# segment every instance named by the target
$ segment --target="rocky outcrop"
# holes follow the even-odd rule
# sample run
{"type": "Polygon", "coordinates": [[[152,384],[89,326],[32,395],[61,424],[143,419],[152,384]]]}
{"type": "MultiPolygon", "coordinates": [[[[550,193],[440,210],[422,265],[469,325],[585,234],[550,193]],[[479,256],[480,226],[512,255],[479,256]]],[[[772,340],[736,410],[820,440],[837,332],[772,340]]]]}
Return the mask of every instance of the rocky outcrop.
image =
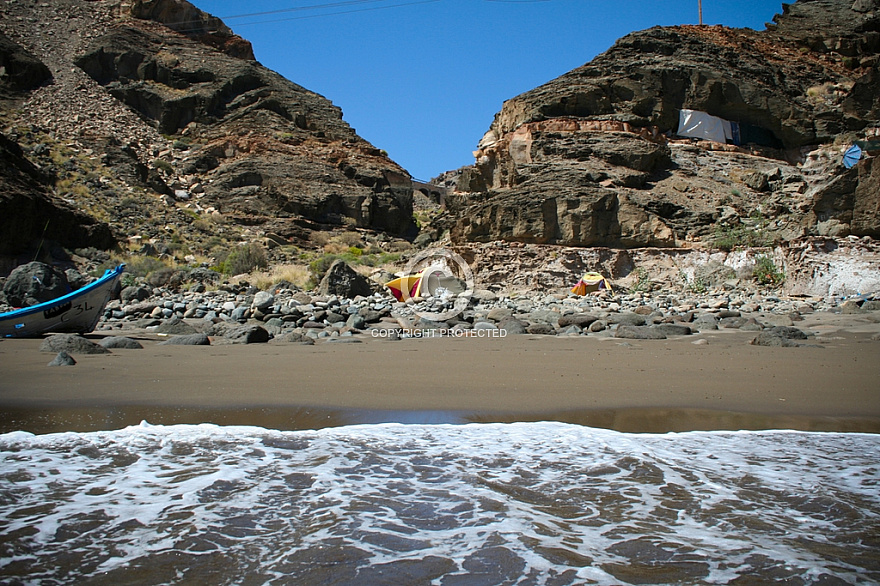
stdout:
{"type": "Polygon", "coordinates": [[[835,54],[850,58],[846,65],[853,67],[860,65],[877,65],[876,54],[880,52],[880,3],[876,0],[811,0],[782,4],[783,12],[773,18],[774,24],[767,26],[811,52],[828,55],[835,54]]]}
{"type": "MultiPolygon", "coordinates": [[[[72,204],[54,196],[53,188],[56,178],[54,173],[35,164],[14,137],[0,134],[0,245],[0,255],[13,255],[30,248],[37,254],[40,240],[47,245],[53,241],[70,248],[90,246],[111,247],[115,242],[107,225],[81,212],[72,204]]],[[[19,100],[30,92],[52,82],[53,76],[48,67],[30,52],[0,32],[0,111],[15,107],[19,100]]]]}
{"type": "Polygon", "coordinates": [[[255,60],[251,43],[234,34],[219,18],[204,12],[184,0],[137,0],[131,4],[131,15],[136,18],[158,22],[171,29],[207,45],[216,48],[233,57],[255,60]]]}
{"type": "Polygon", "coordinates": [[[875,0],[802,0],[783,9],[766,31],[701,26],[657,27],[627,35],[594,61],[506,102],[477,148],[475,167],[460,171],[454,194],[445,198],[453,219],[448,224],[454,242],[503,240],[583,246],[678,246],[712,239],[717,231],[743,225],[752,229],[756,217],[770,240],[785,240],[824,233],[870,235],[879,227],[873,214],[853,214],[872,205],[870,170],[846,171],[840,164],[840,152],[829,144],[843,137],[869,137],[878,125],[877,61],[880,48],[880,3],[875,0]],[[679,113],[685,107],[741,123],[745,147],[675,139],[679,113]]]}
{"type": "Polygon", "coordinates": [[[347,217],[357,226],[401,234],[411,225],[412,189],[408,174],[360,137],[342,120],[342,111],[324,98],[293,83],[254,62],[205,49],[198,41],[169,33],[159,26],[122,26],[93,41],[87,51],[74,62],[113,95],[156,126],[162,134],[181,134],[190,144],[180,163],[181,172],[197,176],[206,186],[203,205],[250,217],[249,222],[260,222],[277,215],[301,216],[324,223],[341,223],[347,217]]]}
{"type": "Polygon", "coordinates": [[[22,47],[0,32],[0,97],[9,97],[22,92],[28,91],[48,82],[52,79],[52,75],[47,66],[22,47]]]}

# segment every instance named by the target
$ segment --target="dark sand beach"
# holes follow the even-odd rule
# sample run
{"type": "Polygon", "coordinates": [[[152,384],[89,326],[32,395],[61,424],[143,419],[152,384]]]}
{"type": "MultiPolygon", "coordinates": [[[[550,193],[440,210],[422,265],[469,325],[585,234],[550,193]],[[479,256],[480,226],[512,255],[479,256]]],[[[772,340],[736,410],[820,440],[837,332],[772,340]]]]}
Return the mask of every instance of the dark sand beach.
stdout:
{"type": "MultiPolygon", "coordinates": [[[[874,340],[880,325],[862,315],[816,313],[796,325],[816,335],[801,348],[750,346],[754,333],[725,329],[663,340],[626,340],[597,336],[571,338],[514,334],[504,338],[453,338],[390,340],[365,334],[359,343],[320,343],[313,346],[271,344],[188,346],[157,345],[162,338],[148,332],[125,333],[143,343],[143,350],[117,350],[105,355],[76,355],[75,367],[47,367],[54,355],[39,351],[41,340],[0,340],[0,431],[27,430],[35,433],[112,429],[147,421],[152,424],[211,423],[297,429],[392,421],[418,423],[556,420],[624,431],[649,432],[724,429],[779,429],[880,432],[880,341],[874,340]]],[[[95,332],[87,337],[98,341],[104,334],[95,332]]]]}

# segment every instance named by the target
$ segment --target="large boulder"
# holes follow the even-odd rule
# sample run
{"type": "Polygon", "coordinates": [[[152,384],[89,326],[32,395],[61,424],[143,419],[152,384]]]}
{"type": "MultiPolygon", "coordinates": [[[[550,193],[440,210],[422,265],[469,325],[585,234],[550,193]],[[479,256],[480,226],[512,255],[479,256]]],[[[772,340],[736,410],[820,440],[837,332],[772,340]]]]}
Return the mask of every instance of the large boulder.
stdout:
{"type": "Polygon", "coordinates": [[[338,259],[330,266],[317,288],[318,295],[335,295],[345,298],[353,298],[357,296],[368,296],[372,294],[372,287],[368,279],[354,270],[344,260],[338,259]]]}
{"type": "Polygon", "coordinates": [[[47,66],[32,54],[0,32],[0,69],[3,73],[0,77],[0,97],[8,96],[33,89],[48,82],[52,79],[52,75],[47,66]]]}
{"type": "Polygon", "coordinates": [[[32,262],[15,268],[6,280],[3,290],[8,303],[16,307],[26,307],[55,299],[66,294],[71,291],[65,272],[46,264],[39,262],[32,262]]]}

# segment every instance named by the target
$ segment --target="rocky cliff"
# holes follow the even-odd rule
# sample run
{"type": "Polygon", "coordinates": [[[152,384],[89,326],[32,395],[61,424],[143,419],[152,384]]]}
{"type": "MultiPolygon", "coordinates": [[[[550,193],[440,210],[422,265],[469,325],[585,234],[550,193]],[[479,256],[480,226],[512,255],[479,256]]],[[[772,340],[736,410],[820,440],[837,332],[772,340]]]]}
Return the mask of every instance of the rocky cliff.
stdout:
{"type": "MultiPolygon", "coordinates": [[[[493,266],[494,243],[523,259],[572,258],[562,269],[578,272],[587,261],[585,246],[616,259],[627,249],[725,249],[781,243],[838,242],[844,237],[880,237],[880,166],[872,156],[847,170],[841,163],[842,151],[855,140],[880,142],[880,0],[802,0],[784,7],[764,31],[689,26],[656,28],[629,34],[588,64],[506,102],[478,146],[475,165],[446,174],[433,185],[419,185],[418,205],[432,207],[429,198],[444,199],[445,209],[415,243],[427,243],[447,231],[455,245],[476,264],[493,266]],[[675,133],[681,108],[698,110],[739,123],[743,140],[737,145],[678,138],[675,133]]],[[[104,248],[129,241],[129,250],[166,253],[186,263],[213,261],[238,243],[257,240],[275,245],[307,243],[315,230],[356,228],[384,235],[413,237],[413,185],[409,174],[356,134],[331,102],[258,64],[251,46],[214,17],[181,0],[9,0],[0,7],[0,274],[49,250],[104,248]]],[[[600,267],[616,280],[633,277],[632,264],[614,262],[600,267]]],[[[777,259],[793,268],[797,253],[777,259]]]]}
{"type": "Polygon", "coordinates": [[[450,212],[446,225],[456,242],[502,240],[575,246],[662,247],[692,246],[713,241],[721,231],[760,232],[767,241],[787,241],[809,235],[880,235],[880,193],[876,188],[877,166],[871,158],[847,171],[840,163],[841,150],[855,139],[871,139],[878,134],[878,54],[880,50],[880,1],[870,0],[802,0],[784,7],[764,31],[708,26],[658,27],[628,35],[590,63],[506,102],[477,148],[475,165],[445,177],[453,192],[445,198],[450,212]],[[744,131],[742,146],[675,138],[681,108],[698,110],[738,123],[744,131]]]}
{"type": "Polygon", "coordinates": [[[20,181],[3,174],[3,187],[21,195],[0,199],[0,216],[4,222],[2,255],[17,252],[46,237],[68,246],[108,246],[108,241],[132,238],[169,244],[185,242],[190,251],[206,253],[219,242],[253,239],[268,234],[282,242],[302,242],[313,228],[358,227],[401,236],[412,224],[412,189],[409,175],[382,152],[358,136],[343,119],[341,110],[324,98],[259,65],[248,42],[234,35],[223,23],[182,0],[91,1],[63,0],[8,0],[0,10],[0,93],[5,140],[0,151],[4,166],[36,170],[25,175],[52,179],[20,181]],[[78,224],[95,228],[69,231],[67,216],[70,207],[79,209],[78,224]],[[22,196],[38,205],[21,205],[22,196]]]}

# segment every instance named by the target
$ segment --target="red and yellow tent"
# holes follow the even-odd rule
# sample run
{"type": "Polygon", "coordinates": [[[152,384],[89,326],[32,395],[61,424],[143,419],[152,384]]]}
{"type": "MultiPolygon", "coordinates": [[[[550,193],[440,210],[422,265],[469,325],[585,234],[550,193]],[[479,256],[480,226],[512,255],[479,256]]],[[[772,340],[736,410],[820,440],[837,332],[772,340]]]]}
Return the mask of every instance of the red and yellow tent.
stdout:
{"type": "Polygon", "coordinates": [[[586,272],[581,278],[575,286],[570,291],[577,295],[586,295],[587,293],[606,290],[610,293],[613,292],[610,284],[604,276],[595,272],[586,272]]]}
{"type": "Polygon", "coordinates": [[[407,275],[396,278],[386,283],[385,286],[390,290],[392,294],[398,301],[402,301],[419,296],[421,291],[422,273],[411,275],[407,275]]]}
{"type": "Polygon", "coordinates": [[[385,284],[397,300],[404,302],[408,299],[449,294],[462,294],[466,288],[465,283],[456,277],[449,274],[448,270],[443,267],[431,266],[416,274],[400,276],[390,281],[385,284]]]}

